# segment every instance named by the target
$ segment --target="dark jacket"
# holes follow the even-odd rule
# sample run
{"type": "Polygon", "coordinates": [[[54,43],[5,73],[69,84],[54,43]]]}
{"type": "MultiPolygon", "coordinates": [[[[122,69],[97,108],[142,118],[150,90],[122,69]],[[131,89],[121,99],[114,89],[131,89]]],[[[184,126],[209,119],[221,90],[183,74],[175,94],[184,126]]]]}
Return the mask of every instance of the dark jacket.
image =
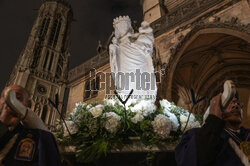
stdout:
{"type": "MultiPolygon", "coordinates": [[[[176,147],[175,154],[176,161],[178,166],[243,166],[242,162],[230,145],[228,140],[230,136],[224,129],[225,125],[224,121],[220,119],[213,115],[209,115],[206,121],[205,125],[199,128],[192,129],[183,134],[180,144],[176,147]]],[[[250,131],[250,130],[242,127],[240,129],[240,133],[235,133],[240,140],[245,140],[250,131]]]]}
{"type": "Polygon", "coordinates": [[[60,156],[59,153],[55,139],[52,133],[45,131],[37,129],[27,129],[23,128],[19,133],[19,135],[15,143],[3,161],[4,166],[57,166],[61,166],[60,156]]]}

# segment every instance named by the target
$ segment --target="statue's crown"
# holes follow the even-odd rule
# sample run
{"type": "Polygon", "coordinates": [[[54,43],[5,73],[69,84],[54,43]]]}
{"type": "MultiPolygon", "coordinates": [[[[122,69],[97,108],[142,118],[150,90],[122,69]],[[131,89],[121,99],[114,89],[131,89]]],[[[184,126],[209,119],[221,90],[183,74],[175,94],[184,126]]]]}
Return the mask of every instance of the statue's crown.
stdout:
{"type": "Polygon", "coordinates": [[[120,16],[116,18],[113,20],[113,25],[115,25],[121,22],[129,22],[127,23],[131,24],[131,20],[130,20],[129,16],[120,16]]]}

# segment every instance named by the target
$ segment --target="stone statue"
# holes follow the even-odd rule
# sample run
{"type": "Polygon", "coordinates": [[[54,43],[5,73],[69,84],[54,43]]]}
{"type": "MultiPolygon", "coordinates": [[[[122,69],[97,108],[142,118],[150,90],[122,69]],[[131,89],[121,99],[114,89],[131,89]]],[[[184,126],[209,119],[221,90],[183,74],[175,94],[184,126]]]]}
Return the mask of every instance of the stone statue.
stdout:
{"type": "Polygon", "coordinates": [[[148,25],[151,25],[145,21],[142,22],[138,33],[134,33],[134,31],[131,25],[131,19],[127,16],[121,16],[114,19],[113,24],[114,30],[114,36],[111,43],[109,47],[110,61],[111,70],[115,83],[116,88],[120,96],[125,98],[133,88],[134,91],[131,98],[136,100],[141,99],[150,99],[155,101],[157,92],[156,81],[152,59],[153,45],[154,41],[153,32],[152,28],[148,25]]]}

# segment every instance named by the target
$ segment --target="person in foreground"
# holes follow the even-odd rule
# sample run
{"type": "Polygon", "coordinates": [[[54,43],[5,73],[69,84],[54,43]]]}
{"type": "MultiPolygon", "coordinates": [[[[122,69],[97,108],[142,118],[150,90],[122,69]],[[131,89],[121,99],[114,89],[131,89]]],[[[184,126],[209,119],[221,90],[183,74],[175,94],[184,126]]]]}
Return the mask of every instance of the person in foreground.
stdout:
{"type": "Polygon", "coordinates": [[[191,129],[184,134],[180,143],[175,150],[175,155],[176,161],[178,166],[250,166],[249,161],[249,152],[250,130],[240,126],[242,121],[242,106],[239,104],[238,97],[234,96],[227,108],[223,111],[220,106],[221,98],[221,94],[215,95],[210,102],[210,111],[204,125],[200,128],[191,129]]]}
{"type": "MultiPolygon", "coordinates": [[[[29,98],[29,95],[25,89],[20,86],[16,85],[11,85],[3,90],[0,100],[0,127],[1,125],[0,134],[0,166],[49,166],[60,166],[61,164],[59,152],[53,135],[49,132],[45,130],[44,131],[45,127],[39,127],[40,129],[36,128],[34,123],[33,128],[29,127],[29,120],[27,120],[28,115],[26,115],[23,118],[18,112],[13,110],[6,102],[5,95],[6,90],[13,90],[16,95],[16,99],[22,103],[25,107],[30,108],[31,106],[31,102],[29,98]],[[26,120],[24,118],[26,117],[26,120]]],[[[32,112],[28,112],[25,114],[30,114],[29,113],[35,117],[32,112]]]]}

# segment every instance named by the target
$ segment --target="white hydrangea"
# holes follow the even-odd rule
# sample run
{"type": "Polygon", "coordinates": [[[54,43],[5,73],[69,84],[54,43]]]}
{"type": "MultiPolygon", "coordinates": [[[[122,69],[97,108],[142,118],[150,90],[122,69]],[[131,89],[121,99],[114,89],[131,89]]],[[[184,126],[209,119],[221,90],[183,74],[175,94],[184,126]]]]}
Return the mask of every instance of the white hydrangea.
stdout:
{"type": "MultiPolygon", "coordinates": [[[[138,101],[137,99],[128,99],[128,100],[125,105],[125,108],[128,110],[131,106],[132,105],[136,104],[138,101]]],[[[120,106],[124,107],[124,106],[117,98],[117,102],[120,106]]]]}
{"type": "MultiPolygon", "coordinates": [[[[188,113],[184,114],[181,114],[180,117],[180,122],[182,123],[186,123],[189,115],[188,113]]],[[[196,120],[194,115],[192,114],[191,113],[189,120],[190,121],[195,121],[196,120]]]]}
{"type": "MultiPolygon", "coordinates": [[[[192,114],[191,113],[188,124],[186,128],[186,130],[188,130],[194,128],[200,127],[200,123],[196,120],[194,115],[192,114]]],[[[182,130],[184,130],[185,127],[188,119],[188,114],[184,114],[186,115],[180,115],[181,129],[182,130]]]]}
{"type": "MultiPolygon", "coordinates": [[[[76,134],[78,131],[78,126],[72,121],[65,121],[66,124],[71,134],[76,134]]],[[[64,137],[69,136],[68,130],[67,129],[64,123],[63,122],[63,126],[64,132],[63,133],[64,137]]]]}
{"type": "Polygon", "coordinates": [[[188,117],[184,115],[181,114],[180,116],[181,128],[183,130],[187,121],[188,117]]]}
{"type": "Polygon", "coordinates": [[[155,108],[154,102],[151,100],[141,100],[141,101],[132,107],[131,110],[133,112],[140,113],[145,117],[152,113],[153,113],[153,112],[155,108]]]}
{"type": "Polygon", "coordinates": [[[168,100],[164,99],[159,101],[162,108],[166,109],[167,110],[171,110],[172,105],[171,104],[168,100]]]}
{"type": "Polygon", "coordinates": [[[99,117],[101,115],[103,111],[104,107],[103,105],[99,104],[100,105],[95,105],[97,106],[93,107],[89,110],[93,116],[95,118],[99,117]]]}
{"type": "Polygon", "coordinates": [[[103,118],[106,118],[105,124],[105,128],[110,132],[112,132],[110,133],[116,132],[117,129],[119,125],[121,118],[120,116],[113,112],[107,112],[109,113],[104,113],[103,116],[103,118]]]}
{"type": "Polygon", "coordinates": [[[164,114],[168,116],[171,121],[172,126],[172,130],[175,131],[177,131],[180,124],[179,123],[177,118],[175,114],[172,113],[165,109],[164,110],[164,114]]]}
{"type": "Polygon", "coordinates": [[[136,104],[137,103],[137,99],[129,99],[126,104],[126,108],[127,108],[133,104],[136,104]]]}
{"type": "Polygon", "coordinates": [[[87,110],[90,110],[92,106],[91,104],[88,104],[86,107],[87,110]]]}
{"type": "Polygon", "coordinates": [[[143,120],[144,118],[142,114],[141,113],[137,113],[132,119],[131,117],[131,121],[136,124],[137,123],[143,120]]]}
{"type": "Polygon", "coordinates": [[[160,114],[158,115],[157,115],[152,123],[153,128],[155,133],[157,133],[160,137],[164,139],[168,137],[170,133],[171,128],[172,128],[170,119],[167,117],[161,114],[160,114]]]}
{"type": "Polygon", "coordinates": [[[117,101],[114,99],[104,99],[104,105],[106,106],[110,105],[108,106],[114,106],[115,105],[117,101]]]}

